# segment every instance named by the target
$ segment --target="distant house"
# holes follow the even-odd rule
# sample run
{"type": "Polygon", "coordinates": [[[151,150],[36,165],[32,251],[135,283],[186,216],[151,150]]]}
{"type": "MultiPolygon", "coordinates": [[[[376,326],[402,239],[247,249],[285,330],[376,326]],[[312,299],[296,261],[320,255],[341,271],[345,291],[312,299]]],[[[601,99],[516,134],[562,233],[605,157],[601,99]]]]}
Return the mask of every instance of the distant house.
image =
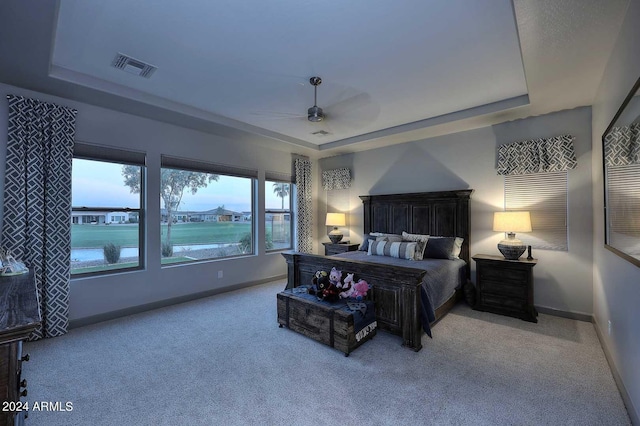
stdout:
{"type": "MultiPolygon", "coordinates": [[[[229,210],[216,208],[204,211],[181,211],[173,212],[173,217],[175,222],[240,222],[246,220],[244,213],[229,210]]],[[[167,219],[166,209],[161,209],[162,221],[166,223],[167,219]]]]}
{"type": "Polygon", "coordinates": [[[191,214],[190,219],[191,221],[208,222],[239,222],[244,220],[244,217],[242,213],[229,210],[225,209],[217,209],[213,209],[201,212],[195,212],[191,214]]]}
{"type": "Polygon", "coordinates": [[[121,224],[128,223],[131,215],[127,212],[117,211],[112,212],[92,211],[73,211],[71,219],[72,224],[121,224]]]}

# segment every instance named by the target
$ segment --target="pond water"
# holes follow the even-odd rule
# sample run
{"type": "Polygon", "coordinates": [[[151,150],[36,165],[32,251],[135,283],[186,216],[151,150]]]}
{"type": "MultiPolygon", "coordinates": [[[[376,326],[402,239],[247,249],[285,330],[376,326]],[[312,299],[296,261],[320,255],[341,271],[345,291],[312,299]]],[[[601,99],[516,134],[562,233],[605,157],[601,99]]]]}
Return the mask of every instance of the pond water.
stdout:
{"type": "MultiPolygon", "coordinates": [[[[71,261],[88,261],[101,260],[104,258],[103,253],[103,249],[99,248],[84,248],[80,249],[71,249],[71,261]]],[[[234,246],[238,243],[214,243],[212,244],[186,245],[173,245],[174,253],[177,254],[182,251],[217,248],[234,246]]],[[[123,247],[121,250],[121,258],[134,257],[138,257],[139,255],[138,247],[123,247]]]]}

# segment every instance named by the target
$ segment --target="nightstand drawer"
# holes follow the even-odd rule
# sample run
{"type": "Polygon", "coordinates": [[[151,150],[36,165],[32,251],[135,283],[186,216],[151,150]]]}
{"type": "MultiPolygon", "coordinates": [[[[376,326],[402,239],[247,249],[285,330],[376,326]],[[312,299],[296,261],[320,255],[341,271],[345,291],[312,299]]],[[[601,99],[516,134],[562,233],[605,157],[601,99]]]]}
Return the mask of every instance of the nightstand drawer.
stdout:
{"type": "Polygon", "coordinates": [[[358,244],[347,242],[342,242],[337,244],[327,243],[322,243],[325,248],[325,255],[330,256],[328,255],[333,255],[351,251],[356,251],[360,245],[358,244]]]}
{"type": "Polygon", "coordinates": [[[481,299],[482,305],[486,308],[499,308],[512,311],[515,313],[523,312],[527,309],[528,305],[526,300],[522,299],[523,300],[518,299],[503,297],[498,296],[489,294],[482,294],[481,299]]]}
{"type": "Polygon", "coordinates": [[[508,268],[493,267],[493,268],[482,267],[480,270],[480,278],[484,280],[491,280],[505,282],[526,284],[528,279],[528,271],[508,268]]]}
{"type": "Polygon", "coordinates": [[[498,281],[491,279],[483,279],[481,282],[481,292],[500,296],[517,298],[526,301],[527,297],[527,289],[526,282],[515,282],[517,283],[510,282],[498,281]]]}

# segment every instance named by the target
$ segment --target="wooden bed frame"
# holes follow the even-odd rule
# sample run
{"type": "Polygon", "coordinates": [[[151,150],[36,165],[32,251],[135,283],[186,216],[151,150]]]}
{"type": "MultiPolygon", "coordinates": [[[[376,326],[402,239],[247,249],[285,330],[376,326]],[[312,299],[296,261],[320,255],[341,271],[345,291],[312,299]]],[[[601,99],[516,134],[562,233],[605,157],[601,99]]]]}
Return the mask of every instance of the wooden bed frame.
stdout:
{"type": "MultiPolygon", "coordinates": [[[[283,253],[288,265],[288,276],[287,289],[310,284],[314,275],[317,270],[329,270],[333,267],[350,272],[372,284],[378,327],[402,337],[403,345],[417,351],[422,348],[421,339],[423,331],[420,319],[421,302],[420,293],[421,283],[426,271],[408,267],[396,267],[333,257],[293,252],[283,253]]],[[[467,262],[466,277],[470,279],[470,251],[469,247],[470,217],[469,201],[472,190],[451,191],[382,195],[361,196],[364,206],[364,233],[377,232],[400,234],[404,231],[411,233],[464,238],[460,258],[467,262]]],[[[454,305],[461,295],[460,290],[440,307],[436,311],[436,322],[454,305]]]]}

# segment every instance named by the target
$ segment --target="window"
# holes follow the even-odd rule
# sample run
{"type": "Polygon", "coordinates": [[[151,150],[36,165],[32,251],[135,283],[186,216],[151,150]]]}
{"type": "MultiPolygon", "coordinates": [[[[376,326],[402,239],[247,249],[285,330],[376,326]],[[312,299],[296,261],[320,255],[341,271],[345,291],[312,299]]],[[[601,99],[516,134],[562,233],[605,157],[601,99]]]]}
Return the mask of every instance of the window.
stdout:
{"type": "Polygon", "coordinates": [[[255,253],[253,222],[253,194],[257,172],[224,165],[197,162],[190,160],[162,156],[160,205],[161,209],[161,253],[163,265],[251,254],[255,253]]]}
{"type": "Polygon", "coordinates": [[[265,246],[267,250],[283,250],[292,248],[293,223],[292,218],[292,192],[293,186],[290,182],[270,180],[265,180],[265,246]]]}
{"type": "Polygon", "coordinates": [[[568,251],[567,224],[567,183],[568,171],[541,173],[521,175],[505,175],[505,210],[510,211],[530,211],[533,231],[529,233],[520,233],[516,236],[526,244],[539,249],[559,250],[568,251]]]}
{"type": "Polygon", "coordinates": [[[143,202],[144,177],[145,173],[144,154],[99,148],[76,143],[72,168],[71,272],[75,277],[84,274],[100,274],[116,271],[142,268],[144,227],[143,202]]]}

